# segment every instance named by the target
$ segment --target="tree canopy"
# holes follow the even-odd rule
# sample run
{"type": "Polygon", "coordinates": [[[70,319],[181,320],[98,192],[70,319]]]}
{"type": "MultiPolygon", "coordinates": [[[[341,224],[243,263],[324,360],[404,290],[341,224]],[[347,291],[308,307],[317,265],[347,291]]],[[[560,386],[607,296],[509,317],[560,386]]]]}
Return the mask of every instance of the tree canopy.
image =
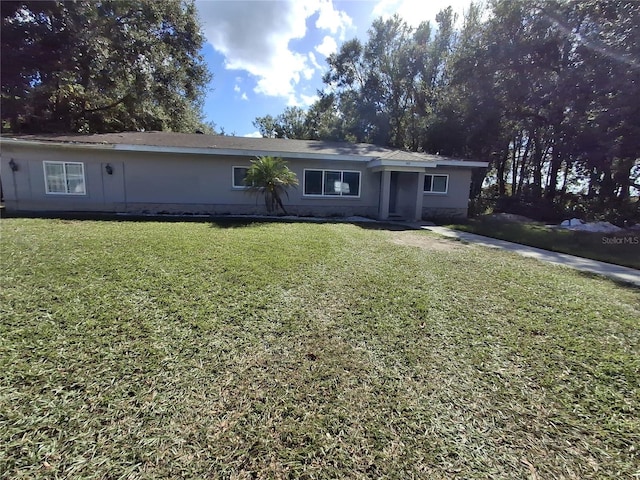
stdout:
{"type": "MultiPolygon", "coordinates": [[[[530,204],[535,212],[552,214],[557,206],[578,202],[570,208],[639,217],[638,203],[628,200],[640,185],[640,2],[629,0],[587,0],[575,1],[547,0],[490,0],[487,12],[473,4],[467,9],[460,28],[456,28],[456,17],[450,7],[437,14],[435,25],[425,22],[414,28],[398,17],[374,20],[365,42],[355,39],[343,43],[339,51],[329,56],[324,88],[317,102],[295,120],[298,126],[288,138],[339,139],[489,161],[497,201],[504,206],[530,204]]],[[[479,194],[483,176],[476,177],[473,193],[479,194]]],[[[281,122],[288,116],[277,116],[281,122]]]]}
{"type": "Polygon", "coordinates": [[[254,120],[253,124],[259,131],[263,138],[277,138],[300,139],[306,139],[309,135],[305,124],[306,116],[306,112],[302,109],[298,107],[287,107],[284,112],[275,117],[268,115],[262,117],[258,117],[254,120]]]}
{"type": "Polygon", "coordinates": [[[0,1],[2,20],[1,44],[2,129],[16,132],[102,132],[136,130],[153,130],[192,131],[203,128],[201,102],[210,75],[200,54],[203,40],[193,1],[171,0],[103,0],[99,2],[87,1],[0,1]]]}

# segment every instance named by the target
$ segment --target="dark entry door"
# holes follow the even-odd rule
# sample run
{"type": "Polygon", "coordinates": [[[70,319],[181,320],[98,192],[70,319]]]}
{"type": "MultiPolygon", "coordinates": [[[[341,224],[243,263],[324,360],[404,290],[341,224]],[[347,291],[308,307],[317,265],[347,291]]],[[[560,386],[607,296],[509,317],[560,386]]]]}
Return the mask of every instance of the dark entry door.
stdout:
{"type": "Polygon", "coordinates": [[[389,214],[396,214],[397,203],[397,199],[398,181],[399,172],[391,172],[390,179],[389,205],[389,214]]]}

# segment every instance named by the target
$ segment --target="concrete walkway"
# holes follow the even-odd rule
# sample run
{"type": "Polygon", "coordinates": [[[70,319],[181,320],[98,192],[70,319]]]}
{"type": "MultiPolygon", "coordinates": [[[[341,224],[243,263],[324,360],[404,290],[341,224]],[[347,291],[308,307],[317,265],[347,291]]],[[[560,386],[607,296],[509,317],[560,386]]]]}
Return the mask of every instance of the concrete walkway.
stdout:
{"type": "Polygon", "coordinates": [[[413,224],[416,228],[428,230],[444,236],[491,248],[497,248],[516,253],[523,256],[537,259],[542,261],[569,267],[582,271],[599,274],[620,282],[627,283],[640,287],[640,271],[630,268],[562,253],[554,252],[475,234],[454,230],[444,227],[420,224],[413,224]]]}

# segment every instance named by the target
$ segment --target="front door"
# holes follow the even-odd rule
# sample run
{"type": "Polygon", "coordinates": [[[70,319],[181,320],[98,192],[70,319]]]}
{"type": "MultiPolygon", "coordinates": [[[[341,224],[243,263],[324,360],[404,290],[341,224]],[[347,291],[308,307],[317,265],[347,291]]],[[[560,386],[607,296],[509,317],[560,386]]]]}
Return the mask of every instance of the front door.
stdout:
{"type": "Polygon", "coordinates": [[[391,171],[390,176],[389,211],[389,215],[396,215],[397,204],[398,180],[399,172],[395,172],[391,171]]]}

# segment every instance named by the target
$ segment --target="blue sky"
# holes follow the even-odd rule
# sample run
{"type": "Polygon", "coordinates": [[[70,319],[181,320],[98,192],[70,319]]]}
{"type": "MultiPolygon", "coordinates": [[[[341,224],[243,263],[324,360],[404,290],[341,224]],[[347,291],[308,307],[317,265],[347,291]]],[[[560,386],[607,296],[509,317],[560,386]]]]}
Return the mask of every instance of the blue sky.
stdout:
{"type": "Polygon", "coordinates": [[[213,122],[227,133],[242,136],[258,136],[256,128],[251,124],[256,117],[268,114],[277,115],[288,106],[308,107],[315,99],[317,90],[323,88],[322,75],[327,70],[326,57],[337,50],[344,41],[356,37],[365,40],[372,21],[381,16],[385,18],[396,12],[414,27],[424,20],[435,21],[435,15],[450,4],[461,18],[471,0],[250,0],[195,0],[207,42],[202,52],[213,76],[204,105],[205,120],[213,122]]]}

